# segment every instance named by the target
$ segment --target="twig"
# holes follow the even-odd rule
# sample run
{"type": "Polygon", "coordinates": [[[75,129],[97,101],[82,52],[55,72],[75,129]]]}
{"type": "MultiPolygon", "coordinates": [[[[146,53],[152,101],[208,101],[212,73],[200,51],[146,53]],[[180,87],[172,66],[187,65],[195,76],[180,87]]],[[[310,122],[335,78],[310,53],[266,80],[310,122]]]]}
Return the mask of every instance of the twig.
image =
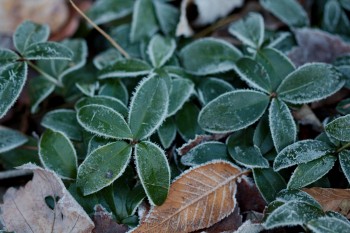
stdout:
{"type": "Polygon", "coordinates": [[[117,49],[125,58],[130,58],[130,55],[114,40],[102,29],[89,18],[85,13],[81,11],[78,7],[73,1],[74,0],[70,0],[70,2],[74,9],[90,24],[99,32],[117,49]]]}
{"type": "Polygon", "coordinates": [[[0,172],[0,180],[8,179],[13,178],[24,176],[30,175],[34,172],[30,170],[9,170],[7,171],[0,172]]]}

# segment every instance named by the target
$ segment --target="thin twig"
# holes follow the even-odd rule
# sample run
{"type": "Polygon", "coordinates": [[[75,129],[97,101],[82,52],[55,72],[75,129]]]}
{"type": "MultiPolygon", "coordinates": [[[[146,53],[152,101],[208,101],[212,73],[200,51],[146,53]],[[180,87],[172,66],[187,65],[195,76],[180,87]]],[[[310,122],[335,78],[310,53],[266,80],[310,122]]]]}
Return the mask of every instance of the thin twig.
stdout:
{"type": "Polygon", "coordinates": [[[26,60],[26,61],[31,68],[32,68],[40,74],[47,80],[54,84],[54,85],[62,87],[63,85],[56,80],[58,79],[56,79],[42,70],[32,62],[28,60],[26,60]]]}
{"type": "Polygon", "coordinates": [[[24,176],[30,175],[34,172],[30,170],[7,170],[9,171],[4,171],[0,172],[0,180],[8,179],[13,178],[24,176]]]}
{"type": "Polygon", "coordinates": [[[125,58],[130,58],[130,55],[114,40],[102,29],[91,20],[85,13],[81,11],[78,7],[73,1],[74,0],[70,0],[70,2],[74,9],[90,24],[99,32],[117,49],[125,58]]]}

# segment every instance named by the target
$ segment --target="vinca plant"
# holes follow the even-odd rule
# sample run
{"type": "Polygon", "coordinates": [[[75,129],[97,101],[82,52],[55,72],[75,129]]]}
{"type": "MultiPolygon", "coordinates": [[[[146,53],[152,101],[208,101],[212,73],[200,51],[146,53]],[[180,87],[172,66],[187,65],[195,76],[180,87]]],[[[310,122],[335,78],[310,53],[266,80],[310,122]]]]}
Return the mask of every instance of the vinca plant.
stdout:
{"type": "MultiPolygon", "coordinates": [[[[343,211],[342,207],[326,208],[319,196],[312,193],[315,188],[335,192],[336,188],[346,190],[350,182],[350,117],[348,93],[350,73],[350,54],[335,54],[333,61],[311,60],[299,64],[291,54],[295,47],[305,49],[298,39],[298,32],[318,27],[317,32],[330,36],[333,32],[349,51],[350,24],[349,19],[350,5],[344,0],[329,0],[316,3],[321,16],[319,21],[313,20],[297,0],[259,0],[260,12],[250,12],[234,20],[225,29],[229,35],[224,38],[196,36],[189,38],[178,36],[179,20],[187,15],[173,1],[153,0],[97,0],[84,15],[97,31],[86,25],[72,38],[57,42],[48,41],[50,30],[47,25],[41,25],[28,20],[19,25],[13,35],[13,47],[0,49],[0,128],[0,163],[4,170],[12,170],[28,162],[54,174],[82,209],[95,221],[97,210],[102,206],[112,221],[126,228],[125,232],[186,232],[210,229],[238,211],[241,221],[237,228],[226,231],[253,229],[257,232],[278,228],[292,229],[309,232],[350,232],[349,213],[343,211]],[[8,123],[17,114],[16,109],[23,96],[29,96],[30,101],[27,105],[30,125],[25,128],[8,123]],[[298,115],[306,106],[317,119],[319,128],[308,134],[298,115]],[[253,201],[261,200],[263,208],[247,210],[244,186],[254,189],[253,201]],[[266,14],[270,14],[283,25],[282,30],[271,30],[265,19],[266,14]],[[312,106],[332,100],[333,111],[320,114],[312,106]],[[260,213],[261,217],[253,220],[247,216],[249,211],[260,213]],[[84,40],[87,33],[99,42],[84,40]],[[93,34],[101,31],[105,38],[93,34]],[[334,181],[335,174],[341,182],[334,181]]],[[[62,196],[51,194],[42,199],[52,212],[58,209],[62,196]]],[[[17,231],[4,216],[4,230],[17,231]]],[[[0,207],[5,216],[5,204],[0,207]]]]}

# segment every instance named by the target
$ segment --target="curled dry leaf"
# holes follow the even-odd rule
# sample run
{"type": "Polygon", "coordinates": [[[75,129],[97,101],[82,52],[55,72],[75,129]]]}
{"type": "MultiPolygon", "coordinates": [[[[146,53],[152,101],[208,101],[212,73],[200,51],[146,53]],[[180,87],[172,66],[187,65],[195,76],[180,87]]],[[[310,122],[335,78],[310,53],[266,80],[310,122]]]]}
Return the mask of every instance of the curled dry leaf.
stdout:
{"type": "Polygon", "coordinates": [[[320,203],[324,211],[335,211],[340,213],[350,219],[350,189],[340,189],[324,188],[320,188],[317,187],[313,188],[306,188],[302,190],[306,192],[310,195],[320,203]]]}
{"type": "Polygon", "coordinates": [[[124,225],[119,224],[112,218],[112,214],[107,212],[107,210],[100,205],[96,205],[95,208],[95,212],[93,216],[93,220],[95,224],[95,228],[93,229],[93,233],[124,233],[128,231],[128,227],[124,225]]]}
{"type": "Polygon", "coordinates": [[[214,161],[189,170],[182,175],[171,185],[168,197],[162,206],[154,207],[143,222],[135,229],[131,232],[141,232],[139,233],[154,232],[163,233],[190,232],[209,227],[223,219],[234,211],[236,204],[235,196],[237,188],[236,180],[248,173],[230,163],[222,161],[214,161]]]}
{"type": "Polygon", "coordinates": [[[57,232],[86,233],[91,232],[94,227],[93,223],[89,217],[82,208],[75,200],[66,189],[63,183],[60,179],[54,172],[45,170],[33,164],[27,164],[20,167],[20,169],[26,169],[33,170],[34,174],[33,180],[28,182],[25,187],[19,189],[9,188],[3,198],[4,203],[0,205],[1,213],[1,219],[6,230],[11,232],[24,233],[33,232],[38,233],[57,232]]]}

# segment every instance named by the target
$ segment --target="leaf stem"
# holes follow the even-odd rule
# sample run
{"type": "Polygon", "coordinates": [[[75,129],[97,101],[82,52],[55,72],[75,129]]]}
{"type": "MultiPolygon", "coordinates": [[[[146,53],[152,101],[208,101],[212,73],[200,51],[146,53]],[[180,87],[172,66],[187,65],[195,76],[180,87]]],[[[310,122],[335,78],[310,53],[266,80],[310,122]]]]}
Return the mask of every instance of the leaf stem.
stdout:
{"type": "Polygon", "coordinates": [[[57,86],[62,87],[63,85],[56,79],[42,70],[32,62],[28,60],[25,60],[25,63],[26,61],[31,68],[32,68],[40,74],[46,79],[51,82],[57,86]]]}
{"type": "Polygon", "coordinates": [[[338,149],[337,148],[336,153],[338,153],[350,147],[350,142],[347,143],[338,149]]]}
{"type": "Polygon", "coordinates": [[[85,13],[81,11],[78,7],[73,1],[74,0],[70,0],[70,2],[74,9],[90,24],[100,33],[118,50],[126,59],[130,58],[130,55],[114,40],[102,29],[89,18],[85,13]]]}

